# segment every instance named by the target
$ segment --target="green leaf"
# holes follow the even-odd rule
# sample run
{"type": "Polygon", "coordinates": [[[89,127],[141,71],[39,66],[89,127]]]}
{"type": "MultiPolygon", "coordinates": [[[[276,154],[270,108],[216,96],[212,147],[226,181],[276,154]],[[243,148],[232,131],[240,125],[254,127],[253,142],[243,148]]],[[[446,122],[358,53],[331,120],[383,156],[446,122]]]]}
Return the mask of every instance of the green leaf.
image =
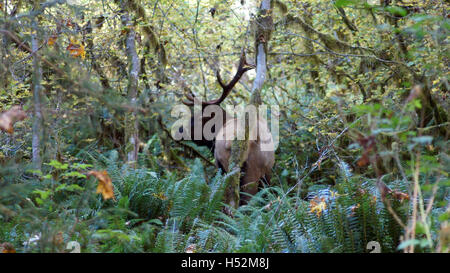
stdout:
{"type": "Polygon", "coordinates": [[[158,225],[163,226],[163,224],[161,220],[157,219],[153,219],[149,221],[148,222],[148,223],[153,224],[154,224],[158,225]]]}
{"type": "Polygon", "coordinates": [[[416,228],[415,230],[416,234],[425,234],[426,232],[426,230],[422,223],[418,222],[417,224],[416,222],[416,228]]]}
{"type": "Polygon", "coordinates": [[[25,172],[41,176],[43,175],[42,171],[37,169],[30,169],[32,170],[28,170],[25,172]]]}
{"type": "Polygon", "coordinates": [[[68,184],[62,184],[56,188],[55,191],[55,192],[63,190],[74,192],[75,191],[82,191],[83,189],[83,188],[76,184],[66,185],[68,184]]]}
{"type": "Polygon", "coordinates": [[[62,184],[58,186],[55,190],[55,192],[60,191],[64,189],[65,189],[66,185],[67,184],[62,184]]]}
{"type": "Polygon", "coordinates": [[[73,172],[68,172],[63,174],[63,176],[68,177],[86,178],[86,175],[85,175],[81,173],[76,171],[71,171],[73,172]]]}
{"type": "Polygon", "coordinates": [[[45,200],[50,196],[51,192],[50,190],[45,191],[43,190],[34,190],[33,193],[38,194],[40,195],[40,199],[39,197],[36,198],[36,202],[40,205],[42,205],[45,200]]]}
{"type": "Polygon", "coordinates": [[[68,186],[65,189],[65,190],[70,191],[80,191],[84,190],[84,188],[76,184],[72,184],[68,186]]]}
{"type": "Polygon", "coordinates": [[[449,212],[445,212],[439,216],[438,219],[441,223],[442,222],[446,221],[450,219],[450,214],[449,212]]]}
{"type": "Polygon", "coordinates": [[[360,1],[354,0],[336,0],[335,2],[335,6],[339,8],[345,7],[348,6],[357,4],[360,1]]]}
{"type": "Polygon", "coordinates": [[[68,164],[63,164],[55,160],[53,160],[49,163],[45,165],[47,165],[51,166],[58,170],[64,170],[68,169],[68,164]]]}
{"type": "Polygon", "coordinates": [[[403,17],[407,15],[407,11],[403,8],[398,6],[389,6],[384,9],[394,15],[398,15],[403,17]]]}
{"type": "Polygon", "coordinates": [[[124,196],[119,200],[118,207],[125,209],[128,209],[129,207],[129,200],[128,196],[124,196]]]}
{"type": "Polygon", "coordinates": [[[88,168],[93,167],[93,165],[91,164],[86,164],[76,163],[72,165],[72,168],[78,169],[82,169],[84,170],[88,168]]]}
{"type": "Polygon", "coordinates": [[[45,179],[51,179],[52,177],[52,175],[50,174],[48,174],[42,177],[45,179]]]}

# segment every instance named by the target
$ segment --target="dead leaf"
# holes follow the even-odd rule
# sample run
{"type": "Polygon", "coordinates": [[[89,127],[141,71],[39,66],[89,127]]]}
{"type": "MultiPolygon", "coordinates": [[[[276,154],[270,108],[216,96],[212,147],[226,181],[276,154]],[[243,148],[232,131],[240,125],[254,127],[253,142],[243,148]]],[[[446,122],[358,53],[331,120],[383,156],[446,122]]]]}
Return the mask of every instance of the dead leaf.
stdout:
{"type": "Polygon", "coordinates": [[[13,246],[12,244],[8,243],[2,243],[4,244],[0,244],[0,249],[1,253],[16,253],[16,251],[13,246]]]}
{"type": "Polygon", "coordinates": [[[370,162],[370,158],[369,157],[371,152],[374,151],[376,152],[376,145],[375,147],[376,141],[375,136],[370,136],[366,137],[360,136],[357,140],[359,144],[363,147],[364,151],[361,158],[358,160],[357,165],[361,167],[366,165],[370,162]]]}
{"type": "Polygon", "coordinates": [[[271,201],[263,207],[264,210],[269,211],[270,211],[272,207],[273,201],[271,201]]]}
{"type": "Polygon", "coordinates": [[[66,50],[69,51],[71,56],[76,57],[81,57],[83,60],[85,57],[85,53],[86,55],[85,48],[82,44],[81,44],[73,39],[70,39],[70,43],[67,47],[66,50]]]}
{"type": "Polygon", "coordinates": [[[123,35],[127,34],[132,30],[135,28],[131,26],[126,26],[122,28],[121,33],[123,35]]]}
{"type": "Polygon", "coordinates": [[[403,200],[409,200],[409,195],[406,193],[401,192],[396,190],[395,189],[392,193],[393,197],[401,202],[403,202],[403,200]]]}
{"type": "Polygon", "coordinates": [[[279,203],[281,204],[282,202],[280,198],[279,196],[276,200],[273,200],[271,201],[262,208],[267,211],[271,210],[273,205],[278,202],[279,203]]]}
{"type": "Polygon", "coordinates": [[[350,215],[348,216],[352,217],[355,216],[356,212],[356,210],[360,208],[360,204],[358,202],[358,204],[350,206],[349,209],[350,207],[350,215]]]}
{"type": "Polygon", "coordinates": [[[195,253],[196,249],[196,244],[192,244],[190,245],[186,248],[185,254],[186,253],[195,253]]]}
{"type": "Polygon", "coordinates": [[[63,233],[62,231],[58,231],[53,237],[53,241],[55,245],[62,245],[64,242],[63,233]]]}
{"type": "Polygon", "coordinates": [[[369,162],[369,157],[368,152],[364,152],[361,158],[358,160],[357,165],[360,167],[366,166],[369,162]]]}
{"type": "Polygon", "coordinates": [[[381,199],[384,202],[386,195],[391,193],[392,191],[386,184],[379,179],[378,179],[376,183],[378,189],[380,193],[381,199]]]}
{"type": "Polygon", "coordinates": [[[325,198],[323,197],[319,199],[320,198],[316,196],[315,198],[310,201],[310,212],[313,213],[315,212],[318,218],[320,216],[325,209],[326,211],[327,204],[326,206],[325,198]]]}
{"type": "Polygon", "coordinates": [[[167,198],[164,194],[164,193],[161,192],[157,194],[156,193],[152,193],[152,196],[159,199],[165,201],[163,200],[167,200],[167,198]]]}
{"type": "Polygon", "coordinates": [[[99,182],[98,184],[96,193],[101,193],[103,197],[104,201],[105,200],[113,198],[115,200],[114,194],[114,190],[112,182],[106,170],[102,170],[104,171],[91,171],[87,173],[87,176],[91,176],[91,175],[97,178],[99,182]]]}
{"type": "Polygon", "coordinates": [[[58,37],[57,35],[53,35],[48,39],[47,43],[49,46],[53,46],[55,43],[58,37]]]}
{"type": "Polygon", "coordinates": [[[360,208],[360,204],[359,203],[350,207],[351,211],[354,212],[359,208],[360,208]]]}
{"type": "Polygon", "coordinates": [[[74,26],[71,20],[69,19],[68,18],[65,22],[65,25],[68,27],[73,27],[74,26]]]}
{"type": "Polygon", "coordinates": [[[21,106],[13,106],[8,110],[2,113],[0,113],[0,129],[10,134],[12,134],[14,130],[13,129],[14,124],[18,121],[20,121],[24,120],[27,116],[27,114],[23,111],[21,106]]]}
{"type": "Polygon", "coordinates": [[[362,188],[358,188],[356,191],[356,193],[360,195],[364,195],[368,193],[367,192],[366,190],[362,188]]]}

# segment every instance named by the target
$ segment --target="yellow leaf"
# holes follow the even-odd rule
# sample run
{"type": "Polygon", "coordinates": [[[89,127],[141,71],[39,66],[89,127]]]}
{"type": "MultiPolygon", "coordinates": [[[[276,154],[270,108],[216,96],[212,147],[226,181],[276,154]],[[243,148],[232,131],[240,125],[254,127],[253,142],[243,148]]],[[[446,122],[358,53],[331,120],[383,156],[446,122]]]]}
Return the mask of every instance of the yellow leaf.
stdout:
{"type": "Polygon", "coordinates": [[[167,200],[167,198],[164,194],[164,193],[161,192],[157,194],[155,193],[154,193],[151,195],[161,200],[167,200]]]}
{"type": "MultiPolygon", "coordinates": [[[[338,192],[332,191],[330,191],[331,195],[331,198],[335,198],[341,196],[338,192]]],[[[335,178],[334,176],[333,179],[335,178]]]]}
{"type": "Polygon", "coordinates": [[[326,211],[326,205],[325,198],[323,197],[319,199],[316,195],[316,197],[310,201],[310,212],[313,213],[315,212],[318,218],[321,214],[325,209],[326,211]]]}
{"type": "Polygon", "coordinates": [[[54,45],[58,37],[57,35],[52,35],[48,40],[47,44],[50,46],[54,45]]]}
{"type": "Polygon", "coordinates": [[[70,39],[70,43],[67,47],[67,48],[65,49],[69,51],[71,56],[76,57],[80,57],[83,59],[85,58],[85,54],[86,54],[84,46],[78,42],[72,39],[70,39]]]}
{"type": "Polygon", "coordinates": [[[98,184],[96,193],[101,193],[103,197],[104,201],[105,200],[113,198],[115,200],[112,181],[108,174],[106,170],[102,170],[104,171],[92,171],[88,172],[87,176],[91,176],[91,175],[97,178],[99,183],[98,184]]]}

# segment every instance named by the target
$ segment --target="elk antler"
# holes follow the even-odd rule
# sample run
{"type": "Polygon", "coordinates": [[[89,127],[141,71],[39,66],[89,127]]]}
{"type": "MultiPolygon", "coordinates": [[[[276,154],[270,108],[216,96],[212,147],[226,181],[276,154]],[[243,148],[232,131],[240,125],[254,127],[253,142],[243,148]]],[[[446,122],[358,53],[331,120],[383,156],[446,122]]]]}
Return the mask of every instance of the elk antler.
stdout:
{"type": "MultiPolygon", "coordinates": [[[[219,70],[217,70],[216,75],[219,84],[223,90],[221,96],[217,99],[209,101],[202,101],[202,105],[219,105],[230,93],[233,88],[243,75],[245,72],[255,68],[255,66],[247,63],[244,49],[241,54],[238,68],[236,73],[232,80],[228,84],[224,84],[221,78],[219,70]]],[[[195,95],[191,92],[185,96],[189,101],[183,101],[184,104],[190,106],[194,105],[194,101],[196,101],[195,95]]]]}

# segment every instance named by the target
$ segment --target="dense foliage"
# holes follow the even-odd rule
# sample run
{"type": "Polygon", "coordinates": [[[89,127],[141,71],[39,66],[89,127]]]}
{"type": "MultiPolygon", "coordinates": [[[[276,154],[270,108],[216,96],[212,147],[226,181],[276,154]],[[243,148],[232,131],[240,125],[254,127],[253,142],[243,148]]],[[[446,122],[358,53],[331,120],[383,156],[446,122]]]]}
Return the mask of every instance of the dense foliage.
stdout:
{"type": "MultiPolygon", "coordinates": [[[[200,96],[217,97],[220,89],[215,77],[217,68],[227,80],[231,77],[243,47],[250,61],[254,57],[259,1],[189,0],[105,0],[41,1],[0,0],[0,146],[0,250],[23,252],[70,252],[69,241],[79,242],[82,252],[369,252],[375,241],[383,252],[450,252],[449,113],[449,3],[442,0],[405,1],[369,0],[272,0],[273,29],[267,42],[267,77],[260,95],[264,104],[280,106],[280,139],[271,185],[266,185],[245,205],[225,214],[223,196],[231,173],[223,174],[214,166],[214,156],[207,148],[197,146],[189,141],[175,141],[169,132],[175,119],[169,114],[188,89],[200,96]],[[107,190],[110,177],[113,192],[107,190]],[[8,123],[11,115],[16,122],[8,123]]],[[[232,105],[248,101],[255,72],[247,72],[226,101],[232,105]]]]}

